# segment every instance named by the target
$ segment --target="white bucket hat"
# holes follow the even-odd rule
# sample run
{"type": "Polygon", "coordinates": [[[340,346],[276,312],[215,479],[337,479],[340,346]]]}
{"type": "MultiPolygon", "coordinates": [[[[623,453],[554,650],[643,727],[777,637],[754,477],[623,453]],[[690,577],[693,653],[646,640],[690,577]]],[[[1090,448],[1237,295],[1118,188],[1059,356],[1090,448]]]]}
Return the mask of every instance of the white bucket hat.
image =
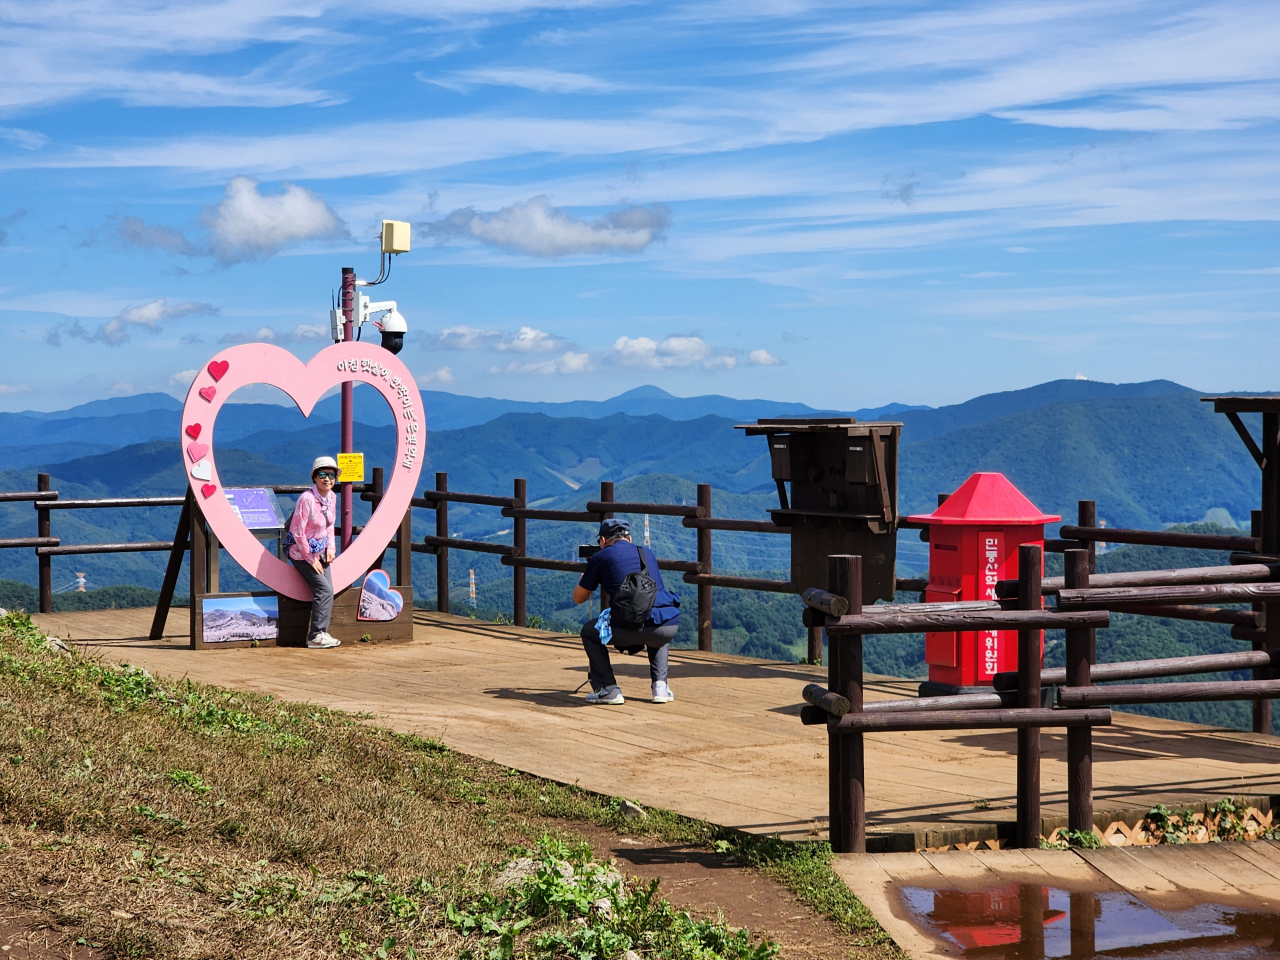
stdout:
{"type": "Polygon", "coordinates": [[[317,470],[326,467],[332,468],[336,472],[338,472],[338,466],[336,460],[330,456],[320,456],[314,460],[309,474],[313,479],[317,470]]]}

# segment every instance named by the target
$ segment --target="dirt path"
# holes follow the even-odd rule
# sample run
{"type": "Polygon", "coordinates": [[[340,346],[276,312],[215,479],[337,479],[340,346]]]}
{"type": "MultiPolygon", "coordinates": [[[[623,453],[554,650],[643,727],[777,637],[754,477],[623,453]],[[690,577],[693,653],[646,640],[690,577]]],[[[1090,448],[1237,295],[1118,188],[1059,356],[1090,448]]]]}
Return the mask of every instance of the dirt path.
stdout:
{"type": "Polygon", "coordinates": [[[885,952],[856,946],[853,938],[834,923],[798,900],[790,890],[780,883],[733,862],[728,857],[702,849],[636,837],[621,836],[607,829],[577,822],[572,828],[586,839],[598,857],[614,860],[619,870],[628,877],[659,880],[661,893],[666,899],[698,916],[714,916],[718,911],[730,925],[762,933],[781,945],[784,960],[838,960],[849,957],[883,957],[885,952]]]}

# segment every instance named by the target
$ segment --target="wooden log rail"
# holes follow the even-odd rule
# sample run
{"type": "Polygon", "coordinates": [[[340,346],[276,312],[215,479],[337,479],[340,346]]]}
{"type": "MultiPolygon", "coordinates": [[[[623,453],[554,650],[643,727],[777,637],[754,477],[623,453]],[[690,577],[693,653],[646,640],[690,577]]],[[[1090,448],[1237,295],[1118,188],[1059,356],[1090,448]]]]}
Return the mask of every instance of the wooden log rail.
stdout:
{"type": "Polygon", "coordinates": [[[944,710],[847,714],[828,727],[838,734],[873,732],[985,729],[1037,730],[1046,727],[1069,728],[1083,726],[1109,725],[1112,719],[1110,709],[1009,708],[1005,709],[944,710]]]}
{"type": "Polygon", "coordinates": [[[116,553],[170,551],[173,547],[173,541],[152,541],[154,542],[74,544],[47,546],[37,546],[36,551],[38,556],[79,555],[109,554],[116,553]]]}
{"type": "MultiPolygon", "coordinates": [[[[1257,650],[1193,656],[1095,664],[1090,667],[1090,678],[1092,683],[1146,679],[1280,666],[1280,650],[1257,650]]],[[[1067,668],[1043,668],[1040,682],[1045,686],[1061,686],[1067,683],[1067,668]]],[[[1013,691],[1017,689],[1017,673],[1011,671],[996,674],[993,679],[993,689],[997,691],[1013,691]]]]}
{"type": "MultiPolygon", "coordinates": [[[[1126,572],[1090,575],[1090,587],[1169,586],[1173,585],[1247,582],[1274,580],[1280,572],[1280,565],[1261,563],[1253,563],[1241,565],[1126,572]]],[[[1002,580],[997,582],[996,595],[1002,599],[1017,599],[1017,580],[1002,580]]],[[[1055,595],[1066,586],[1064,577],[1045,577],[1042,582],[1042,594],[1055,595]]]]}
{"type": "Polygon", "coordinates": [[[1280,583],[1223,583],[1217,584],[1142,587],[1064,588],[1058,593],[1058,609],[1062,611],[1080,611],[1094,609],[1109,609],[1115,606],[1201,604],[1214,602],[1259,603],[1280,601],[1280,583]]]}
{"type": "Polygon", "coordinates": [[[0,492],[0,502],[51,501],[57,500],[58,496],[57,491],[39,491],[18,491],[0,492]]]}
{"type": "Polygon", "coordinates": [[[863,614],[850,614],[830,624],[826,628],[829,634],[898,634],[902,633],[1001,630],[1023,630],[1062,629],[1074,627],[1089,628],[1106,628],[1109,624],[1109,613],[1105,610],[1075,610],[1067,612],[1057,612],[1050,610],[1001,610],[973,612],[963,611],[933,614],[927,613],[893,614],[893,604],[867,608],[863,614]]]}
{"type": "MultiPolygon", "coordinates": [[[[1016,695],[1008,693],[994,693],[986,693],[863,702],[863,712],[869,714],[932,711],[958,711],[1005,708],[1015,706],[1016,695]]],[[[806,696],[804,698],[812,705],[801,708],[802,725],[816,725],[826,723],[828,715],[843,716],[843,714],[825,710],[806,696]]],[[[820,690],[825,689],[813,683],[813,686],[820,690]]]]}
{"type": "Polygon", "coordinates": [[[1166,531],[1157,531],[1089,526],[1063,525],[1059,531],[1063,539],[1085,542],[1098,542],[1192,548],[1210,550],[1258,552],[1262,549],[1260,539],[1256,537],[1232,536],[1166,531]]]}
{"type": "Polygon", "coordinates": [[[1267,700],[1280,698],[1280,680],[1260,680],[1141,684],[1119,684],[1110,686],[1058,687],[1057,703],[1064,708],[1078,708],[1130,704],[1143,704],[1240,700],[1267,700]]]}

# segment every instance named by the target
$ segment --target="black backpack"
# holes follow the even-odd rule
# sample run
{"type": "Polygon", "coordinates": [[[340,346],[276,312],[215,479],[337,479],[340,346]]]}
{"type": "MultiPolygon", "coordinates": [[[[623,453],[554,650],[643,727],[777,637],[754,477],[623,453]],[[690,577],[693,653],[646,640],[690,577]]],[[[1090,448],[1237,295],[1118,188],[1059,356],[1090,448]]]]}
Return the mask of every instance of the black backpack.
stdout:
{"type": "Polygon", "coordinates": [[[644,549],[637,545],[642,571],[629,574],[622,582],[611,602],[611,625],[616,628],[631,629],[640,629],[644,624],[655,603],[657,594],[657,584],[649,574],[644,549]]]}

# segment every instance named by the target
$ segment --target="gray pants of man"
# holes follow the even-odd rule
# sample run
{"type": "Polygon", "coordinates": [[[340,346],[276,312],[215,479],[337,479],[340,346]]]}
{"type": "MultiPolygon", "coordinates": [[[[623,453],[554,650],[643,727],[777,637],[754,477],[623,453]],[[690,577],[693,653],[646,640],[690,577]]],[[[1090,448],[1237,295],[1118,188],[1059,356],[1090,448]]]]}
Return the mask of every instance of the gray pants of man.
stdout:
{"type": "Polygon", "coordinates": [[[661,626],[643,627],[639,630],[614,629],[609,645],[602,643],[594,620],[589,620],[581,629],[580,634],[589,662],[588,680],[593,690],[606,690],[613,692],[618,690],[608,647],[613,646],[620,649],[644,646],[647,651],[650,667],[651,683],[667,681],[669,645],[677,633],[678,623],[668,623],[661,626]]]}
{"type": "Polygon", "coordinates": [[[312,614],[308,640],[313,639],[319,634],[327,631],[331,620],[334,596],[331,568],[325,565],[323,574],[319,573],[307,562],[290,558],[291,562],[302,576],[313,593],[312,614]]]}

